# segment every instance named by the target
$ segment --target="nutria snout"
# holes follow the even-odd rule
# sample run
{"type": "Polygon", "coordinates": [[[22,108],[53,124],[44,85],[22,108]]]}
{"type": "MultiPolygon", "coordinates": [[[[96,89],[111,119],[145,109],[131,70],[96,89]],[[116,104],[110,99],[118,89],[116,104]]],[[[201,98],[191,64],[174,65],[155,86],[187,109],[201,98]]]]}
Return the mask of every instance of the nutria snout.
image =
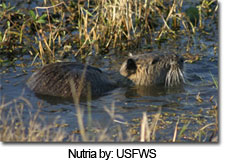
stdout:
{"type": "Polygon", "coordinates": [[[175,54],[168,55],[144,54],[142,55],[134,56],[124,61],[121,67],[120,72],[121,75],[129,79],[137,86],[147,86],[163,84],[168,87],[174,86],[180,84],[184,82],[183,69],[183,58],[175,54]]]}
{"type": "Polygon", "coordinates": [[[172,86],[180,84],[184,82],[183,71],[183,59],[177,55],[174,54],[170,55],[162,55],[144,54],[129,58],[125,61],[123,63],[120,69],[120,75],[118,75],[112,79],[109,78],[107,73],[104,72],[97,68],[88,65],[86,66],[82,64],[78,63],[68,62],[61,62],[48,65],[44,66],[34,73],[32,75],[27,82],[28,87],[36,93],[46,95],[64,97],[72,97],[71,88],[71,82],[76,90],[82,90],[78,93],[82,97],[86,97],[90,92],[92,96],[101,96],[106,92],[111,90],[119,86],[127,86],[131,84],[138,86],[147,86],[163,84],[166,86],[172,86]]]}

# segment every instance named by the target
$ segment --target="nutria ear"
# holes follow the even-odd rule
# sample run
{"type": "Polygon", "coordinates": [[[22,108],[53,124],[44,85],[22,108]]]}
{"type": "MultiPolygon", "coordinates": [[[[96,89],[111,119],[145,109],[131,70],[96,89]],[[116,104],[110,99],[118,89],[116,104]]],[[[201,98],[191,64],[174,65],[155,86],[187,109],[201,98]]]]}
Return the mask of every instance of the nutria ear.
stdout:
{"type": "Polygon", "coordinates": [[[131,58],[130,57],[127,61],[126,69],[129,70],[136,70],[137,68],[135,60],[131,58]]]}
{"type": "Polygon", "coordinates": [[[158,62],[159,60],[159,58],[158,57],[154,57],[151,63],[152,65],[158,62]]]}

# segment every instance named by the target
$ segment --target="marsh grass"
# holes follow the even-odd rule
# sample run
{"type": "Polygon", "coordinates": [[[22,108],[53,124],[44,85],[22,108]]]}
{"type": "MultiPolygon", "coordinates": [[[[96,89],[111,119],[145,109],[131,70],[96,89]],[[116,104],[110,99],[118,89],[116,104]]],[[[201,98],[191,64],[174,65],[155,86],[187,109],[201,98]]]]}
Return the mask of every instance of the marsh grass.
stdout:
{"type": "Polygon", "coordinates": [[[40,142],[38,141],[46,142],[53,142],[62,141],[65,137],[64,133],[61,128],[56,130],[58,131],[53,131],[57,126],[58,118],[55,118],[55,120],[52,124],[43,126],[45,123],[44,118],[40,117],[39,111],[33,114],[31,113],[30,109],[32,109],[32,107],[29,101],[22,97],[17,98],[19,99],[14,99],[14,100],[6,103],[2,103],[0,107],[0,140],[6,142],[40,142]],[[24,121],[24,107],[28,108],[29,114],[29,120],[24,121]]]}
{"type": "Polygon", "coordinates": [[[78,124],[74,130],[77,130],[70,133],[65,129],[69,124],[63,122],[63,120],[59,117],[55,117],[55,119],[47,123],[44,117],[41,113],[41,109],[40,105],[35,108],[28,100],[21,96],[21,97],[5,103],[2,101],[0,108],[0,141],[7,142],[186,142],[210,142],[211,136],[215,136],[218,131],[218,118],[217,111],[215,108],[215,122],[202,125],[201,123],[198,130],[189,128],[192,122],[196,122],[196,120],[189,118],[185,119],[183,115],[179,116],[177,121],[173,128],[174,130],[173,135],[169,135],[169,140],[167,136],[164,140],[164,136],[158,133],[167,127],[171,127],[171,123],[164,119],[164,113],[162,113],[160,106],[156,114],[148,115],[144,111],[142,118],[136,120],[137,125],[127,122],[124,122],[122,116],[115,113],[115,107],[114,103],[110,108],[105,107],[104,109],[110,118],[109,122],[102,126],[90,119],[91,125],[87,125],[84,123],[83,110],[80,105],[75,102],[76,113],[74,117],[78,124]],[[26,115],[28,111],[29,117],[26,115]],[[127,130],[125,132],[123,127],[127,130]],[[38,109],[35,111],[32,109],[38,109]],[[183,119],[186,122],[182,122],[183,119]]]}
{"type": "Polygon", "coordinates": [[[38,6],[31,10],[23,9],[16,10],[16,7],[4,3],[0,4],[0,46],[2,51],[9,52],[14,52],[19,49],[29,52],[34,58],[34,62],[38,57],[43,64],[55,62],[66,54],[65,48],[69,47],[70,53],[76,56],[79,55],[84,59],[88,54],[99,53],[106,53],[113,49],[124,50],[135,49],[147,46],[151,46],[153,42],[157,41],[159,42],[176,38],[180,33],[189,40],[195,34],[196,30],[204,30],[206,20],[210,17],[212,22],[215,18],[219,3],[215,0],[205,0],[196,6],[190,6],[187,11],[182,11],[185,1],[181,0],[173,0],[169,1],[163,0],[145,0],[141,1],[137,0],[104,0],[100,1],[96,0],[90,1],[65,1],[51,0],[49,1],[44,1],[43,6],[38,6]],[[59,57],[59,50],[63,51],[59,57]]]}

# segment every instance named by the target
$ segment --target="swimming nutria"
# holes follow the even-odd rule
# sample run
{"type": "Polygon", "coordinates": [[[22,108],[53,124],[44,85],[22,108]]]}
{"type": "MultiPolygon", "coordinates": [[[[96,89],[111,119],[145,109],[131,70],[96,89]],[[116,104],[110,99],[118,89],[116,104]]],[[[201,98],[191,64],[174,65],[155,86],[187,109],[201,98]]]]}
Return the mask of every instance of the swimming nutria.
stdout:
{"type": "Polygon", "coordinates": [[[183,58],[175,54],[168,55],[144,54],[142,55],[134,56],[124,61],[121,67],[120,72],[121,75],[129,79],[137,86],[147,86],[163,84],[168,87],[172,87],[173,86],[178,85],[184,82],[183,71],[183,58]]]}
{"type": "Polygon", "coordinates": [[[27,83],[28,87],[36,93],[46,95],[64,97],[72,97],[70,80],[72,79],[76,90],[78,90],[78,86],[82,86],[80,94],[81,97],[86,97],[89,90],[95,96],[99,96],[110,90],[114,89],[116,87],[116,83],[110,80],[106,74],[99,69],[88,65],[86,66],[82,64],[73,62],[59,62],[44,66],[37,71],[33,73],[31,77],[28,79],[27,83]]]}
{"type": "Polygon", "coordinates": [[[133,85],[142,86],[148,86],[162,84],[166,86],[173,86],[182,83],[184,80],[182,71],[183,69],[183,59],[178,56],[174,54],[170,55],[159,55],[145,54],[132,57],[126,60],[122,65],[120,71],[120,75],[113,78],[113,80],[108,77],[108,74],[95,67],[90,66],[72,62],[61,62],[48,65],[43,67],[34,73],[29,79],[27,83],[28,87],[36,93],[41,94],[53,96],[67,97],[71,97],[72,95],[70,88],[71,86],[70,80],[72,79],[76,90],[78,90],[78,86],[82,86],[80,96],[86,97],[90,89],[92,96],[99,96],[119,86],[123,85],[127,85],[128,82],[132,82],[133,85]],[[83,81],[82,78],[83,73],[84,74],[83,81]]]}

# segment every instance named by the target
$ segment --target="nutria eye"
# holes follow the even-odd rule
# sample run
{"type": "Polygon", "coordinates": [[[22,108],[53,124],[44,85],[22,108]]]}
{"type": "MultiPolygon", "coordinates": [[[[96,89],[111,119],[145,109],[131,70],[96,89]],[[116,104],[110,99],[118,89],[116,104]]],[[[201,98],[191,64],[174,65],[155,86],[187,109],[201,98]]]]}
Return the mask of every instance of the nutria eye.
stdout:
{"type": "Polygon", "coordinates": [[[137,67],[135,61],[134,60],[130,58],[130,59],[127,60],[127,67],[125,67],[129,70],[136,70],[137,67]]]}

